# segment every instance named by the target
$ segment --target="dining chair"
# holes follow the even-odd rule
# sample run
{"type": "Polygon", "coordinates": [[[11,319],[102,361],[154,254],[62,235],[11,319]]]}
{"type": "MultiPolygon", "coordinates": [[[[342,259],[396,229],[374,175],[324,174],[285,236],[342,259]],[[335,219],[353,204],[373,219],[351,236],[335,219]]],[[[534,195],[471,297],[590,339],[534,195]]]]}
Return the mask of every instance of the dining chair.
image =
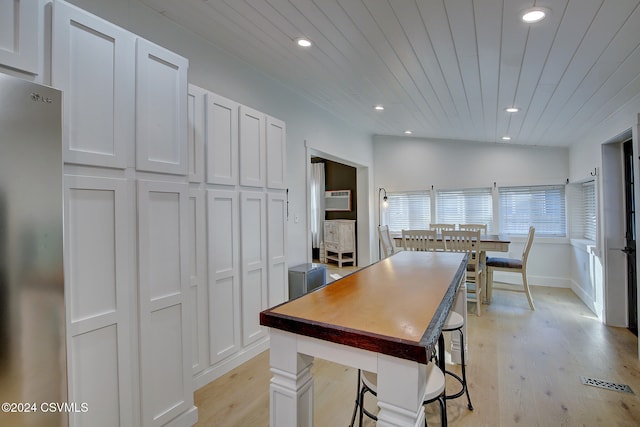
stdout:
{"type": "Polygon", "coordinates": [[[501,288],[501,289],[520,292],[524,292],[526,294],[531,310],[535,310],[535,308],[528,284],[527,275],[527,266],[529,254],[533,243],[535,232],[535,227],[530,227],[521,259],[504,258],[496,257],[487,257],[486,263],[487,273],[487,301],[491,303],[493,282],[493,275],[494,271],[502,271],[522,274],[522,288],[518,288],[508,283],[501,282],[502,284],[510,286],[507,288],[501,288]]]}
{"type": "Polygon", "coordinates": [[[437,235],[436,230],[402,230],[402,243],[404,250],[423,251],[436,251],[438,246],[437,235]]]}
{"type": "Polygon", "coordinates": [[[378,226],[378,234],[381,247],[383,252],[384,258],[387,258],[395,253],[395,249],[393,241],[390,236],[389,228],[385,225],[380,225],[382,226],[378,226]]]}
{"type": "Polygon", "coordinates": [[[457,229],[455,224],[437,223],[431,223],[430,226],[430,230],[435,230],[438,234],[442,234],[443,231],[449,231],[457,229]]]}
{"type": "Polygon", "coordinates": [[[467,276],[466,280],[467,286],[467,295],[471,295],[470,301],[476,301],[476,315],[481,316],[482,294],[483,290],[481,277],[482,273],[482,266],[480,262],[480,258],[476,252],[476,245],[479,245],[480,239],[480,231],[446,230],[442,232],[442,239],[444,243],[446,251],[457,252],[465,252],[469,254],[467,268],[467,276]]]}
{"type": "Polygon", "coordinates": [[[467,223],[465,224],[459,224],[458,227],[459,230],[468,231],[474,231],[479,230],[483,236],[487,234],[487,224],[479,224],[467,223]]]}
{"type": "MultiPolygon", "coordinates": [[[[440,404],[441,416],[441,426],[447,426],[447,419],[445,386],[446,382],[444,373],[435,363],[429,362],[426,367],[426,391],[423,405],[431,403],[437,400],[440,404]]],[[[365,394],[370,392],[373,396],[377,396],[377,374],[367,371],[358,370],[358,390],[350,427],[354,426],[356,413],[359,408],[359,426],[362,427],[364,415],[377,422],[377,416],[364,407],[365,394]]],[[[427,426],[426,416],[425,418],[425,426],[427,426]]]]}

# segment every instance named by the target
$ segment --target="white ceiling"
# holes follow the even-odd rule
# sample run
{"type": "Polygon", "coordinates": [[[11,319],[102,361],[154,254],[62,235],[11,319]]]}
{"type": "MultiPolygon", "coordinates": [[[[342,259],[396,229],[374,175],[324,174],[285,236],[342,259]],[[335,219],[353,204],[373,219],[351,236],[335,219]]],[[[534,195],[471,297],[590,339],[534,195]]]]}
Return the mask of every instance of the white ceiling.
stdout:
{"type": "Polygon", "coordinates": [[[496,142],[504,135],[512,136],[511,143],[562,146],[608,117],[640,93],[640,0],[233,0],[141,0],[146,4],[266,74],[281,81],[313,102],[372,134],[401,136],[407,128],[420,137],[496,142]],[[524,24],[518,19],[523,10],[534,5],[551,9],[549,17],[539,24],[524,24]],[[303,35],[313,41],[313,47],[305,50],[298,48],[293,41],[303,35]],[[522,110],[515,114],[505,113],[504,108],[513,105],[522,110]],[[374,104],[384,104],[384,112],[373,111],[374,104]]]}

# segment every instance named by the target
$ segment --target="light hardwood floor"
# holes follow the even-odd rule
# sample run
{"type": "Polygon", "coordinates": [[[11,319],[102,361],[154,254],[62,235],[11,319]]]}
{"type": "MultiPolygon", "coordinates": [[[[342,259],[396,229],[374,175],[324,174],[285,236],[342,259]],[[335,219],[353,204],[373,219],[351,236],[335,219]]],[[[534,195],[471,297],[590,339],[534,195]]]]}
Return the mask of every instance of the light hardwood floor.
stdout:
{"type": "MultiPolygon", "coordinates": [[[[603,326],[584,304],[568,289],[533,287],[536,312],[530,311],[525,295],[495,290],[493,304],[483,306],[483,317],[469,316],[469,359],[467,373],[474,410],[468,411],[463,397],[447,402],[449,425],[457,426],[640,426],[640,362],[637,357],[637,338],[624,328],[614,328],[603,326]],[[582,385],[579,376],[587,376],[629,385],[636,395],[582,385]]],[[[234,427],[269,426],[269,356],[267,351],[196,392],[195,402],[199,410],[199,426],[234,427]]],[[[356,370],[316,358],[313,369],[315,381],[315,425],[321,427],[347,426],[350,421],[356,389],[356,370]]],[[[434,403],[426,406],[427,418],[430,426],[440,425],[438,404],[434,403]]],[[[372,398],[368,403],[368,408],[376,408],[372,398]]],[[[375,425],[371,420],[365,420],[365,426],[375,425]]]]}

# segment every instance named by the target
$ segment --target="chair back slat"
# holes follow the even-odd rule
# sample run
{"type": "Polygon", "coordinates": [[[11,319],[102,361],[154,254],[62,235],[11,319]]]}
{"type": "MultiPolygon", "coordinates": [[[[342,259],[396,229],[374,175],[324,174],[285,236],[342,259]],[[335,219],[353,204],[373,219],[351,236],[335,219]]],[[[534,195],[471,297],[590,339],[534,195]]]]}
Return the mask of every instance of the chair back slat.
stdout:
{"type": "Polygon", "coordinates": [[[385,258],[393,254],[394,254],[395,250],[393,242],[391,238],[388,226],[384,225],[378,227],[378,233],[381,246],[384,257],[385,258]]]}
{"type": "Polygon", "coordinates": [[[464,252],[469,253],[469,264],[478,264],[478,258],[476,255],[476,246],[479,245],[480,239],[480,230],[472,231],[450,230],[442,232],[442,239],[444,242],[445,251],[458,252],[464,252]]]}
{"type": "Polygon", "coordinates": [[[430,224],[430,230],[433,230],[440,234],[444,231],[455,230],[456,226],[455,224],[437,223],[434,223],[430,224]]]}
{"type": "Polygon", "coordinates": [[[437,251],[437,233],[433,230],[402,230],[402,236],[403,246],[405,250],[424,251],[437,251]]]}
{"type": "Polygon", "coordinates": [[[458,229],[464,231],[474,231],[479,230],[483,236],[487,234],[487,224],[474,224],[468,223],[470,224],[460,224],[458,225],[458,229]]]}

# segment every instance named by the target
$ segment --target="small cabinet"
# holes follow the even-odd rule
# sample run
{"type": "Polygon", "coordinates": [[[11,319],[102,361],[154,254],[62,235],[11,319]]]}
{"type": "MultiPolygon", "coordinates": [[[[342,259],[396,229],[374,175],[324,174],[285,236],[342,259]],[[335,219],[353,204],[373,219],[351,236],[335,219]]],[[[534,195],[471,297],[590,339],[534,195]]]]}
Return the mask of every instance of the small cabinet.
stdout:
{"type": "Polygon", "coordinates": [[[40,9],[39,2],[31,0],[0,1],[1,11],[0,15],[0,64],[32,74],[38,74],[38,42],[39,32],[38,28],[40,9]]]}
{"type": "Polygon", "coordinates": [[[187,133],[188,107],[187,109],[188,91],[187,76],[188,60],[146,40],[137,38],[136,46],[136,170],[179,175],[188,175],[187,133]]]}
{"type": "Polygon", "coordinates": [[[265,152],[266,148],[265,137],[266,132],[265,125],[265,118],[264,114],[245,106],[240,106],[239,131],[240,179],[240,185],[256,187],[264,187],[266,182],[266,169],[265,152]]]}
{"type": "Polygon", "coordinates": [[[123,169],[127,168],[128,147],[132,146],[134,138],[135,94],[135,36],[123,29],[64,2],[54,2],[53,9],[52,75],[52,85],[64,91],[63,137],[64,161],[68,163],[123,169]]]}
{"type": "Polygon", "coordinates": [[[326,220],[324,223],[324,248],[325,258],[327,262],[333,261],[338,263],[339,268],[346,262],[356,265],[356,255],[355,220],[326,220]]]}

